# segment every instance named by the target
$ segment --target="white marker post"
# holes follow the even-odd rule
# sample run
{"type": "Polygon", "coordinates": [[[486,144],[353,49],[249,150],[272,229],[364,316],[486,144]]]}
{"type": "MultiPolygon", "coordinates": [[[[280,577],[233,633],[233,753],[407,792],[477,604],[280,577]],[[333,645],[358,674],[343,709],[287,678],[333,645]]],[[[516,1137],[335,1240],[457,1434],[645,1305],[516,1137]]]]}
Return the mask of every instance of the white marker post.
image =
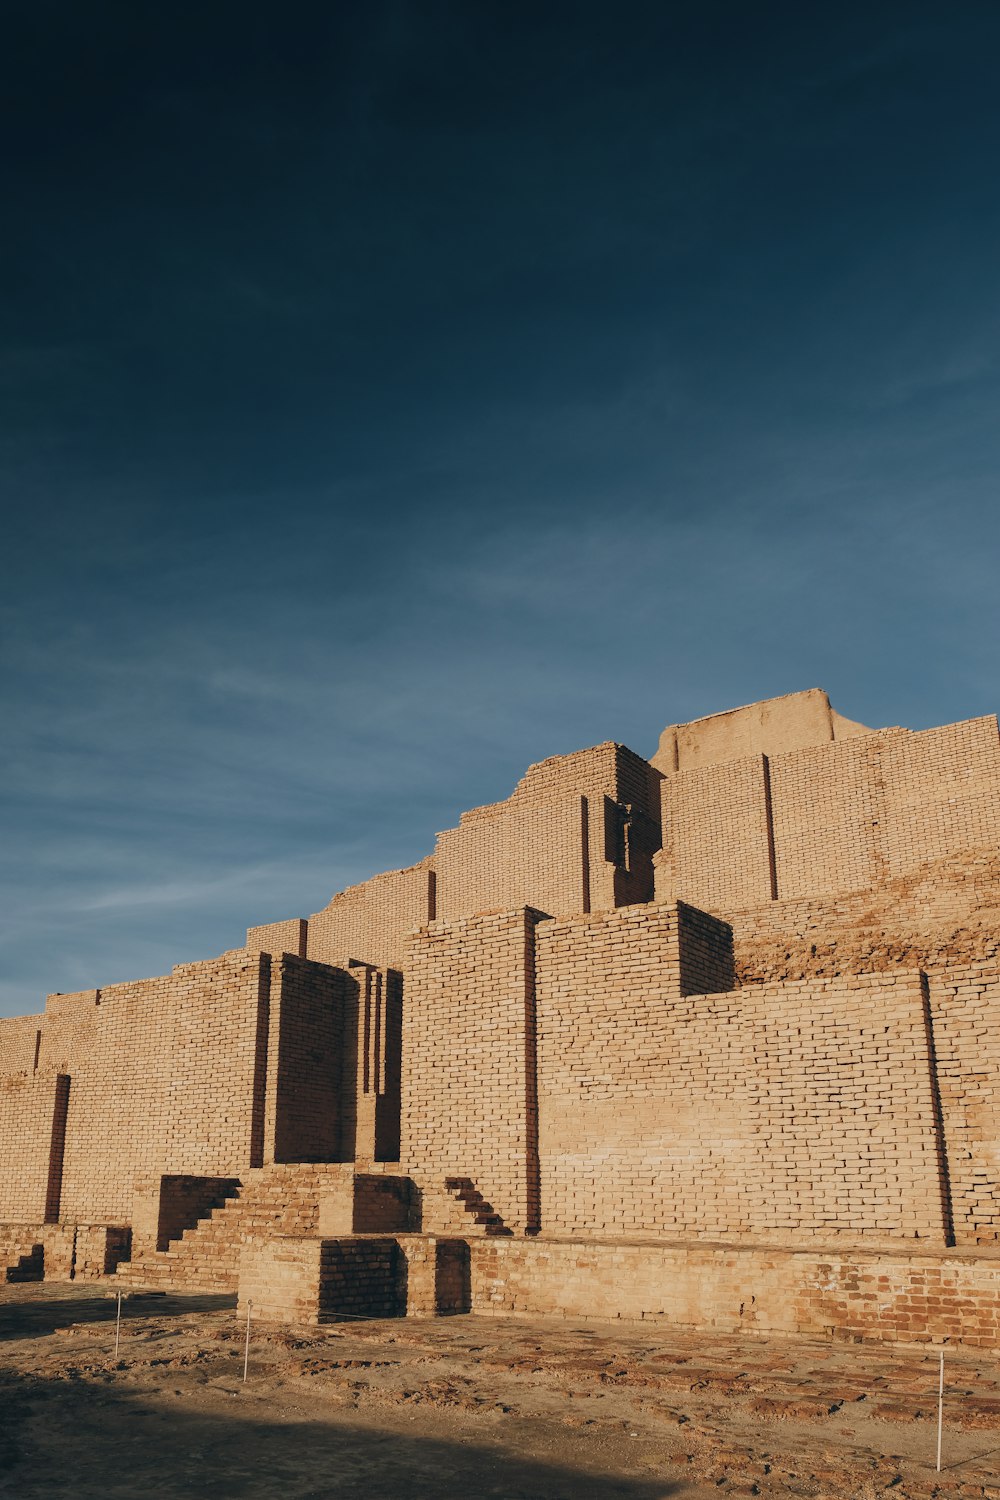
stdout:
{"type": "Polygon", "coordinates": [[[937,1458],[936,1469],[939,1474],[941,1470],[943,1411],[944,1360],[944,1352],[943,1347],[940,1351],[939,1384],[938,1425],[937,1438],[937,1458]]]}
{"type": "Polygon", "coordinates": [[[247,1380],[250,1340],[252,1300],[248,1299],[247,1304],[247,1320],[245,1350],[245,1356],[243,1378],[245,1384],[247,1380]]]}
{"type": "Polygon", "coordinates": [[[121,1318],[122,1300],[122,1292],[118,1289],[117,1298],[116,1332],[115,1353],[115,1359],[117,1362],[119,1355],[121,1318]]]}

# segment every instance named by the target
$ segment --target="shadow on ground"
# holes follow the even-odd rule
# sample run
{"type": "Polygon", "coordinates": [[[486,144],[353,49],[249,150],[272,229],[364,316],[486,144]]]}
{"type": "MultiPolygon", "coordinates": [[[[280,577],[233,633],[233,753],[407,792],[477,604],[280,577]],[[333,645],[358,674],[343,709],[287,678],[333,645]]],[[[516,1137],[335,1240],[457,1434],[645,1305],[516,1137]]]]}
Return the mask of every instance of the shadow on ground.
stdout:
{"type": "MultiPolygon", "coordinates": [[[[117,1311],[115,1292],[69,1295],[69,1288],[59,1287],[63,1294],[59,1299],[50,1297],[24,1301],[0,1302],[0,1342],[45,1336],[74,1324],[85,1323],[115,1322],[117,1311]]],[[[122,1297],[122,1323],[135,1319],[161,1315],[171,1317],[201,1312],[216,1312],[235,1307],[237,1300],[235,1294],[190,1296],[152,1293],[131,1293],[122,1297]]]]}
{"type": "Polygon", "coordinates": [[[503,1447],[482,1439],[458,1439],[407,1433],[333,1418],[298,1417],[293,1407],[276,1414],[264,1398],[246,1394],[235,1382],[212,1393],[217,1402],[229,1402],[232,1409],[193,1413],[183,1408],[168,1376],[159,1396],[139,1395],[100,1381],[73,1378],[59,1380],[0,1373],[0,1495],[26,1500],[49,1500],[53,1495],[72,1494],[76,1500],[134,1500],[138,1497],[217,1497],[221,1500],[393,1500],[467,1500],[472,1496],[508,1500],[662,1500],[685,1493],[684,1488],[668,1481],[587,1472],[514,1451],[510,1432],[503,1447]]]}

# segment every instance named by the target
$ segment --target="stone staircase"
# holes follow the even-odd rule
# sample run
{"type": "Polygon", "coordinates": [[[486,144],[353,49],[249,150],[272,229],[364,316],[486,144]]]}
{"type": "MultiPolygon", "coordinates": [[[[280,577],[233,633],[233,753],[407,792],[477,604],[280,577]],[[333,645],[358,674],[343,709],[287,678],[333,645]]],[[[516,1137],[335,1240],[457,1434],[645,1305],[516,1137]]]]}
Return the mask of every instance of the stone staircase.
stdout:
{"type": "Polygon", "coordinates": [[[443,1185],[429,1184],[422,1185],[423,1212],[423,1226],[426,1231],[438,1233],[445,1232],[465,1236],[477,1234],[492,1237],[510,1237],[513,1233],[501,1216],[485,1198],[471,1178],[454,1176],[445,1179],[443,1185]]]}
{"type": "MultiPolygon", "coordinates": [[[[161,1251],[134,1248],[132,1260],[118,1264],[114,1282],[137,1288],[224,1292],[237,1292],[241,1249],[248,1241],[276,1236],[309,1237],[319,1234],[319,1196],[354,1177],[356,1163],[274,1165],[247,1171],[210,1212],[161,1251]]],[[[424,1232],[457,1236],[511,1236],[513,1232],[469,1177],[453,1177],[421,1185],[424,1232]]]]}
{"type": "Polygon", "coordinates": [[[0,1227],[0,1282],[13,1283],[43,1280],[44,1275],[44,1247],[32,1229],[20,1230],[15,1227],[0,1227]]]}
{"type": "Polygon", "coordinates": [[[236,1292],[241,1249],[248,1240],[278,1235],[305,1236],[318,1234],[319,1193],[354,1173],[354,1164],[312,1165],[314,1164],[277,1165],[247,1170],[235,1192],[161,1251],[141,1251],[119,1266],[114,1281],[145,1289],[178,1289],[208,1292],[236,1292]]]}

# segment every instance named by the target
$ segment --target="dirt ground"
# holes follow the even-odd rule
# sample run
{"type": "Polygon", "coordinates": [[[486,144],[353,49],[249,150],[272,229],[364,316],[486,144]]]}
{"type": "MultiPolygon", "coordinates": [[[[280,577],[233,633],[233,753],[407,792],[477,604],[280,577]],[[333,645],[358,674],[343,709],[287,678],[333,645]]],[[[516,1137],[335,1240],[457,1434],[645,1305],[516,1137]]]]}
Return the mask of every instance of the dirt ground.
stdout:
{"type": "Polygon", "coordinates": [[[947,1352],[943,1472],[935,1474],[937,1353],[926,1349],[683,1333],[660,1326],[465,1317],[348,1323],[321,1329],[260,1326],[253,1331],[248,1382],[243,1384],[244,1329],[230,1297],[137,1297],[124,1304],[119,1358],[115,1359],[115,1303],[94,1287],[32,1284],[0,1287],[0,1495],[26,1500],[69,1494],[81,1500],[169,1496],[294,1500],[401,1497],[405,1500],[612,1500],[706,1500],[707,1496],[894,1497],[1000,1497],[1000,1360],[995,1353],[947,1352]]]}

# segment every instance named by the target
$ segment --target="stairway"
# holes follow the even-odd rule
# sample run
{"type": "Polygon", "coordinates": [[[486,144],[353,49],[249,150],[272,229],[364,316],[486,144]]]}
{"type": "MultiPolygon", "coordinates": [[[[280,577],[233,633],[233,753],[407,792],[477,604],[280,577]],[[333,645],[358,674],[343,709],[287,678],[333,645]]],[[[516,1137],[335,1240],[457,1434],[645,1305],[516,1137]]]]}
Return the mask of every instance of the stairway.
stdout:
{"type": "Polygon", "coordinates": [[[0,1279],[8,1283],[31,1282],[42,1281],[44,1277],[44,1249],[41,1243],[23,1240],[19,1243],[5,1243],[0,1254],[0,1279]]]}
{"type": "Polygon", "coordinates": [[[513,1233],[501,1216],[485,1198],[470,1178],[453,1176],[445,1179],[442,1186],[425,1185],[422,1189],[425,1231],[436,1233],[453,1233],[464,1236],[476,1234],[492,1237],[510,1237],[513,1233]]]}
{"type": "Polygon", "coordinates": [[[161,1251],[140,1253],[117,1268],[116,1282],[146,1289],[179,1289],[206,1292],[236,1292],[242,1245],[252,1238],[276,1235],[307,1236],[318,1233],[319,1193],[355,1171],[353,1164],[296,1164],[270,1166],[246,1171],[240,1188],[161,1251]]]}

